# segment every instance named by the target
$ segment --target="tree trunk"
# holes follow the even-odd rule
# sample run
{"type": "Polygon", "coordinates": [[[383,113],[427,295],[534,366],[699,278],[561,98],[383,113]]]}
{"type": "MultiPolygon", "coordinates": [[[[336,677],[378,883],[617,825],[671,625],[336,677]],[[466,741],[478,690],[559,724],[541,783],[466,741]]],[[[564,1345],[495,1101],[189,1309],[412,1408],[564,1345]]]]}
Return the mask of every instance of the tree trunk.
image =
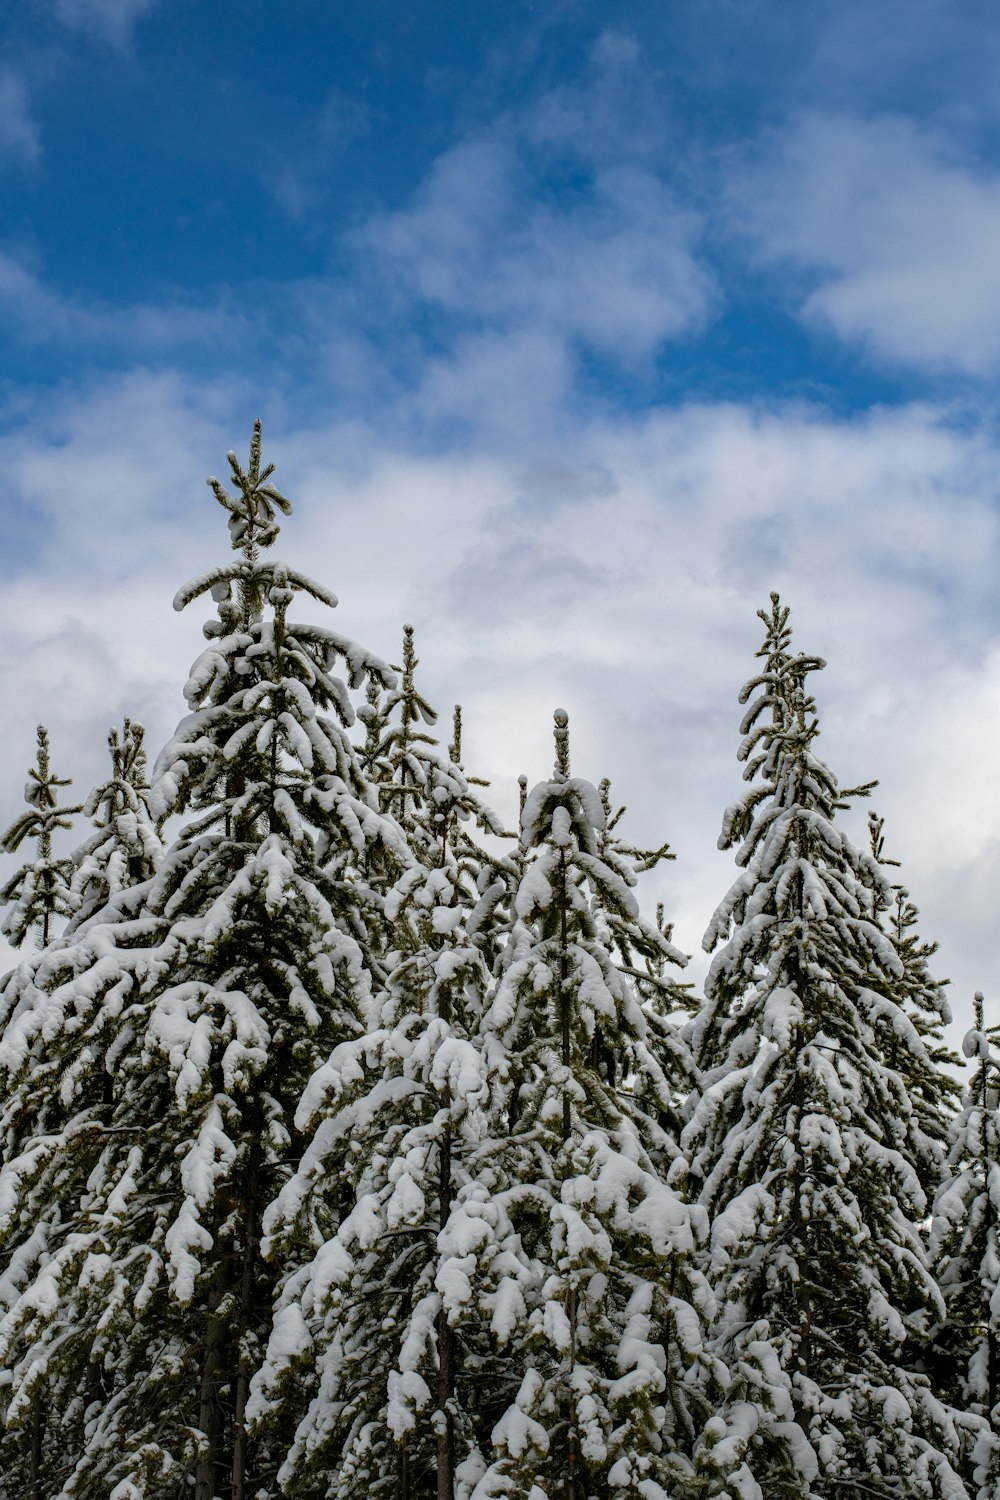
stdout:
{"type": "MultiPolygon", "coordinates": [[[[438,1316],[438,1381],[437,1402],[440,1419],[437,1442],[437,1500],[454,1500],[454,1478],[455,1458],[453,1405],[455,1377],[454,1333],[448,1322],[446,1311],[442,1306],[438,1316]]],[[[439,1221],[441,1229],[445,1227],[450,1212],[452,1193],[452,1144],[450,1127],[446,1126],[441,1140],[439,1162],[439,1221]]]]}
{"type": "MultiPolygon", "coordinates": [[[[561,851],[559,895],[560,905],[560,956],[559,983],[561,1034],[561,1058],[564,1068],[569,1069],[572,1057],[570,1004],[567,990],[568,968],[568,943],[566,865],[565,853],[561,851]]],[[[568,1423],[567,1469],[564,1490],[566,1500],[577,1500],[578,1438],[571,1394],[571,1407],[568,1423]]],[[[570,1325],[570,1347],[569,1372],[571,1379],[575,1367],[576,1351],[576,1289],[571,1285],[567,1290],[567,1313],[570,1325]]],[[[571,1104],[568,1083],[563,1088],[562,1111],[562,1139],[567,1143],[571,1134],[571,1104]]]]}
{"type": "Polygon", "coordinates": [[[198,1419],[199,1427],[206,1440],[206,1451],[196,1464],[194,1500],[216,1500],[218,1493],[217,1478],[224,1461],[224,1420],[219,1388],[225,1369],[227,1327],[225,1318],[218,1316],[218,1310],[223,1300],[226,1276],[226,1264],[224,1260],[217,1269],[210,1284],[200,1386],[198,1419]]]}
{"type": "MultiPolygon", "coordinates": [[[[806,1378],[810,1378],[812,1362],[812,1308],[806,1261],[810,1226],[803,1222],[801,1203],[803,1180],[801,1137],[802,1120],[806,1105],[805,1089],[800,1059],[805,1044],[802,1025],[796,1028],[794,1039],[795,1080],[793,1091],[796,1139],[792,1215],[797,1277],[795,1287],[795,1297],[798,1320],[798,1337],[797,1358],[800,1371],[806,1378]]],[[[804,1021],[806,1016],[806,1000],[797,953],[793,953],[789,966],[789,986],[800,999],[804,1021]]],[[[798,873],[796,909],[800,921],[804,920],[805,906],[802,874],[798,873]]],[[[802,853],[797,838],[796,853],[802,853]]]]}
{"type": "Polygon", "coordinates": [[[244,1345],[252,1314],[255,1265],[258,1241],[257,1210],[260,1151],[259,1139],[254,1139],[250,1147],[244,1210],[245,1216],[239,1312],[237,1326],[237,1346],[234,1352],[237,1369],[234,1407],[232,1500],[247,1500],[252,1485],[248,1476],[249,1458],[249,1441],[246,1429],[246,1409],[252,1372],[247,1360],[244,1345]]]}
{"type": "MultiPolygon", "coordinates": [[[[568,1070],[571,1060],[570,1006],[566,990],[566,982],[568,975],[568,958],[567,953],[568,941],[567,918],[566,869],[565,853],[560,851],[560,969],[559,984],[561,1031],[561,1061],[568,1070]]],[[[562,1139],[568,1141],[571,1131],[571,1111],[570,1092],[568,1086],[564,1084],[562,1104],[562,1139]]]]}
{"type": "MultiPolygon", "coordinates": [[[[575,1418],[571,1413],[569,1425],[568,1441],[567,1470],[565,1489],[566,1500],[576,1500],[578,1489],[578,1469],[579,1465],[578,1440],[575,1418]]],[[[567,1309],[570,1326],[570,1376],[575,1369],[577,1334],[577,1300],[575,1287],[570,1287],[567,1294],[567,1309]]]]}
{"type": "Polygon", "coordinates": [[[43,1449],[46,1425],[43,1401],[40,1393],[35,1402],[32,1414],[30,1436],[30,1468],[29,1491],[30,1500],[42,1500],[43,1495],[42,1484],[42,1469],[43,1449]]]}
{"type": "MultiPolygon", "coordinates": [[[[987,1138],[989,1114],[989,1069],[984,1059],[981,1064],[980,1133],[980,1149],[983,1175],[985,1240],[990,1250],[995,1218],[990,1188],[991,1154],[987,1138]]],[[[985,1313],[987,1337],[987,1387],[990,1420],[1000,1398],[1000,1352],[992,1315],[992,1308],[987,1306],[985,1313]]],[[[978,1028],[982,1030],[982,1010],[978,994],[976,1022],[978,1028]]]]}

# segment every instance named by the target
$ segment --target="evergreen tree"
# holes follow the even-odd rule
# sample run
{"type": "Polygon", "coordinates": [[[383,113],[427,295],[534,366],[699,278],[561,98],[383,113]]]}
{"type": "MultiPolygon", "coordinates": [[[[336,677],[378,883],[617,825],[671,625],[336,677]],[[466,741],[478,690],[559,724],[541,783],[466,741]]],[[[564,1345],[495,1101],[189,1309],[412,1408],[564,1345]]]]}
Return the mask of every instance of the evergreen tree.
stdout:
{"type": "MultiPolygon", "coordinates": [[[[665,920],[662,902],[657,908],[655,925],[636,920],[634,901],[616,901],[610,887],[592,908],[598,939],[611,953],[620,972],[635,987],[649,1030],[649,1044],[671,1089],[672,1107],[666,1109],[658,1082],[651,1088],[655,1074],[636,1074],[627,1079],[631,1098],[642,1103],[662,1127],[659,1139],[663,1154],[657,1160],[658,1171],[666,1178],[679,1164],[679,1142],[683,1121],[683,1106],[696,1083],[692,1059],[677,1023],[692,1008],[691,986],[676,979],[677,956],[672,944],[672,925],[665,920]]],[[[644,849],[624,839],[618,827],[627,810],[623,804],[614,809],[607,777],[598,786],[605,822],[596,832],[599,858],[631,892],[637,884],[638,877],[675,858],[666,841],[656,849],[644,849]]],[[[608,1051],[598,1025],[592,1045],[592,1059],[615,1083],[619,1061],[608,1051]]]]}
{"type": "MultiPolygon", "coordinates": [[[[907,1032],[895,1026],[895,1012],[882,1015],[880,1041],[883,1056],[903,1080],[919,1131],[914,1138],[914,1162],[925,1197],[931,1203],[940,1185],[950,1130],[961,1088],[954,1071],[961,1062],[944,1040],[943,1029],[952,1022],[951,1010],[944,992],[947,982],[934,979],[929,965],[939,945],[920,939],[917,929],[920,915],[905,886],[894,880],[887,895],[875,896],[881,924],[893,946],[900,968],[886,993],[900,1006],[920,1040],[920,1048],[910,1047],[907,1032]]],[[[884,850],[884,819],[869,813],[871,852],[882,868],[899,867],[899,862],[886,857],[884,850]]]]}
{"type": "Polygon", "coordinates": [[[704,1316],[712,1295],[691,1260],[707,1226],[703,1211],[683,1205],[657,1170],[674,1152],[663,1123],[674,1103],[657,1029],[651,1026],[626,957],[631,950],[654,953],[670,964],[685,962],[661,931],[640,916],[625,855],[608,835],[605,807],[596,787],[570,773],[567,716],[556,711],[556,769],[526,798],[521,821],[523,863],[503,972],[483,1026],[492,1057],[491,1084],[496,1150],[494,1203],[508,1216],[532,1275],[519,1289],[526,1305],[502,1333],[510,1390],[493,1429],[491,1462],[473,1492],[474,1500],[642,1496],[646,1500],[678,1496],[691,1472],[686,1454],[705,1415],[691,1371],[715,1374],[700,1342],[704,1316]]]}
{"type": "Polygon", "coordinates": [[[772,594],[759,672],[741,691],[746,710],[739,753],[750,788],[725,815],[720,848],[736,847],[740,874],[707,930],[705,947],[717,952],[706,983],[706,1002],[690,1033],[703,1080],[685,1134],[693,1191],[713,1221],[709,1271],[719,1296],[718,1349],[736,1377],[730,1400],[746,1395],[752,1408],[754,1482],[742,1494],[883,1497],[964,1496],[954,1464],[960,1444],[952,1414],[906,1364],[908,1344],[923,1342],[943,1310],[919,1229],[926,1210],[916,1165],[927,1149],[906,1082],[883,1051],[885,1032],[893,1029],[923,1067],[921,1036],[890,996],[902,976],[902,962],[878,925],[888,885],[874,857],[856,850],[834,819],[848,797],[814,749],[819,727],[806,679],[824,663],[792,652],[788,610],[772,594]],[[813,1451],[789,1438],[805,1432],[813,1451]]]}
{"type": "Polygon", "coordinates": [[[27,839],[35,840],[35,857],[16,870],[0,892],[0,903],[11,903],[0,929],[13,946],[20,947],[33,930],[43,947],[56,935],[54,923],[72,913],[73,905],[69,884],[71,865],[68,859],[53,855],[53,836],[58,830],[71,828],[73,816],[84,810],[81,805],[61,809],[58,804],[59,790],[72,784],[70,778],[60,778],[51,770],[48,731],[40,724],[37,731],[37,757],[35,766],[29,769],[24,799],[29,809],[0,838],[0,851],[14,854],[27,839]]]}
{"type": "Polygon", "coordinates": [[[373,675],[391,684],[389,668],[343,636],[287,618],[296,593],[335,603],[326,590],[264,555],[277,536],[276,512],[291,509],[262,466],[258,423],[246,471],[229,455],[236,495],[211,479],[238,556],[179,591],[178,610],[210,590],[219,609],[185,690],[190,711],[154,767],[152,815],[192,814],[137,899],[117,899],[10,976],[0,998],[0,1064],[5,1104],[0,1164],[0,1255],[19,1291],[0,1326],[0,1363],[10,1371],[6,1419],[15,1432],[40,1390],[54,1403],[77,1402],[60,1423],[81,1434],[80,1450],[50,1448],[42,1494],[132,1500],[189,1493],[197,1500],[242,1500],[274,1494],[281,1434],[271,1447],[248,1440],[245,1410],[251,1378],[270,1328],[277,1271],[260,1258],[260,1217],[294,1167],[304,1144],[293,1118],[307,1079],[341,1041],[364,1034],[373,984],[367,931],[377,905],[362,876],[369,845],[388,846],[403,867],[410,861],[399,828],[381,814],[346,734],[353,717],[348,690],[373,675]],[[60,1242],[26,1277],[21,1274],[33,1205],[59,1203],[60,1242]],[[76,1195],[81,1149],[88,1153],[86,1192],[76,1195]],[[337,676],[338,659],[346,661],[348,684],[337,676]]]}
{"type": "MultiPolygon", "coordinates": [[[[103,811],[96,830],[70,858],[56,862],[51,857],[51,830],[71,825],[55,808],[55,786],[68,784],[50,776],[44,730],[39,730],[39,766],[28,792],[45,807],[35,826],[36,838],[49,840],[33,872],[37,925],[44,944],[51,935],[51,916],[73,913],[67,931],[74,930],[113,895],[123,894],[152,873],[161,847],[143,798],[146,791],[141,727],[126,722],[122,739],[113,730],[108,740],[112,755],[112,779],[91,793],[81,810],[90,816],[103,811]]],[[[59,1246],[62,1206],[83,1193],[94,1160],[85,1135],[72,1152],[57,1154],[35,1149],[33,1166],[42,1169],[30,1192],[3,1205],[10,1217],[8,1239],[20,1248],[0,1276],[0,1309],[7,1310],[59,1246]]],[[[62,1460],[81,1447],[79,1384],[96,1394],[98,1374],[88,1357],[84,1368],[80,1349],[76,1358],[65,1358],[47,1397],[29,1377],[23,1389],[32,1397],[26,1432],[0,1437],[0,1465],[13,1494],[26,1489],[30,1497],[42,1496],[47,1453],[62,1460]]],[[[37,1134],[54,1139],[65,1133],[70,1116],[64,1105],[64,1057],[38,1058],[30,1076],[37,1134]]],[[[75,1060],[76,1122],[82,1117],[80,1093],[85,1093],[91,1110],[110,1107],[109,1074],[93,1067],[95,1056],[85,1047],[75,1060]]],[[[32,813],[11,832],[27,833],[32,813]]],[[[16,1173],[10,1186],[17,1190],[20,1180],[16,1173]]]]}
{"type": "Polygon", "coordinates": [[[419,727],[421,723],[432,726],[436,723],[438,715],[416,687],[415,675],[419,662],[415,652],[413,625],[407,624],[404,628],[402,663],[396,670],[400,673],[398,685],[387,693],[382,709],[386,725],[382,751],[387,775],[379,782],[379,794],[384,808],[392,810],[411,837],[423,834],[433,839],[434,818],[426,803],[431,791],[427,781],[437,764],[433,751],[438,742],[419,727]]]}
{"type": "Polygon", "coordinates": [[[392,937],[377,1022],[367,1036],[343,1043],[309,1084],[300,1121],[320,1124],[295,1176],[266,1220],[272,1255],[293,1267],[299,1247],[310,1244],[314,1254],[288,1276],[264,1368],[256,1384],[253,1409],[263,1425],[309,1398],[280,1481],[292,1495],[454,1498],[481,1471],[475,1419],[491,1374],[489,1332],[502,1333],[523,1306],[518,1283],[526,1274],[509,1222],[493,1197],[492,1144],[486,1136],[487,1064],[478,1032],[491,971],[482,934],[497,899],[488,859],[467,830],[499,833],[497,819],[478,799],[461,765],[460,713],[449,758],[440,757],[430,736],[413,733],[416,705],[425,724],[437,717],[415,689],[412,629],[407,626],[401,687],[379,715],[381,739],[368,762],[385,770],[379,794],[402,818],[417,861],[399,878],[385,906],[392,937]],[[500,1294],[491,1284],[487,1307],[474,1294],[487,1271],[503,1280],[500,1294]],[[321,1210],[332,1195],[344,1208],[331,1233],[321,1210]]]}
{"type": "Polygon", "coordinates": [[[125,718],[120,736],[116,728],[109,731],[108,744],[112,764],[110,777],[92,790],[81,811],[95,822],[95,829],[71,857],[71,888],[76,902],[71,928],[78,928],[91,916],[104,910],[112,900],[140,892],[155,873],[164,849],[150,808],[143,726],[125,718]]]}
{"type": "Polygon", "coordinates": [[[386,694],[377,678],[369,678],[366,689],[366,703],[358,709],[358,719],[365,725],[365,742],[358,747],[358,759],[364,775],[369,784],[377,788],[391,776],[391,769],[387,753],[387,738],[389,731],[389,722],[386,710],[386,694]]]}
{"type": "Polygon", "coordinates": [[[932,1247],[946,1308],[946,1318],[938,1334],[939,1365],[949,1396],[980,1421],[973,1433],[971,1479],[976,1500],[993,1500],[1000,1491],[1000,1114],[1000,1061],[997,1057],[998,1028],[984,1028],[982,994],[975,995],[975,1026],[964,1037],[963,1052],[979,1064],[964,1094],[963,1107],[952,1123],[946,1175],[936,1200],[932,1247]]]}

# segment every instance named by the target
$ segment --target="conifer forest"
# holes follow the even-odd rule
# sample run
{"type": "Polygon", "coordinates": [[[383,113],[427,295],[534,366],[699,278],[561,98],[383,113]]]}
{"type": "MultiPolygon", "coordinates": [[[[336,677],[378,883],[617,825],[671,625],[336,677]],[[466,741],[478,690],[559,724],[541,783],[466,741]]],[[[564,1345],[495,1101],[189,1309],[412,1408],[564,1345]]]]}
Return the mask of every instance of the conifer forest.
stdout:
{"type": "Polygon", "coordinates": [[[520,785],[520,826],[505,828],[463,752],[461,709],[439,716],[425,697],[411,625],[392,666],[333,626],[300,623],[297,603],[337,604],[329,589],[276,559],[279,525],[292,511],[263,460],[258,422],[245,467],[230,453],[228,482],[209,480],[232,546],[173,599],[208,616],[174,736],[150,752],[134,719],[111,729],[106,779],[74,804],[62,747],[41,726],[22,808],[5,809],[2,847],[18,864],[0,895],[16,963],[0,982],[0,1500],[979,1500],[1000,1496],[1000,1041],[977,1012],[963,1071],[943,1037],[951,1012],[883,821],[871,813],[865,847],[848,837],[842,813],[871,787],[844,788],[819,754],[814,679],[825,663],[795,639],[789,603],[763,586],[757,658],[733,667],[733,791],[718,838],[733,866],[703,941],[711,960],[703,995],[686,983],[668,912],[640,908],[641,876],[673,856],[656,829],[644,848],[622,835],[617,789],[577,774],[588,758],[563,710],[554,711],[551,765],[520,785]]]}

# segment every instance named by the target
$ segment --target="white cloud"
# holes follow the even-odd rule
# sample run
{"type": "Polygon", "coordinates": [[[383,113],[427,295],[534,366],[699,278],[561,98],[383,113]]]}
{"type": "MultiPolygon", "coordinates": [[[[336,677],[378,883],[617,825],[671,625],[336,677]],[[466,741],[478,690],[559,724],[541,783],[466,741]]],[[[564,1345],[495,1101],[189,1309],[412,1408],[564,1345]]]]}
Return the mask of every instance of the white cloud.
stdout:
{"type": "Polygon", "coordinates": [[[425,423],[433,428],[456,424],[482,441],[487,439],[501,446],[535,441],[550,434],[570,401],[574,383],[574,364],[564,340],[548,328],[497,329],[458,338],[447,354],[430,359],[414,392],[400,404],[413,428],[425,423]]]}
{"type": "MultiPolygon", "coordinates": [[[[737,405],[708,404],[540,434],[513,457],[471,445],[424,457],[357,425],[300,427],[286,415],[266,425],[267,446],[297,507],[279,549],[340,594],[337,625],[394,659],[404,618],[416,624],[426,690],[445,718],[456,699],[465,705],[470,762],[492,778],[500,812],[513,817],[516,774],[545,775],[551,758],[551,709],[570,709],[576,769],[596,779],[610,773],[638,837],[671,838],[679,858],[651,893],[666,895],[683,946],[693,950],[734,869],[714,848],[722,809],[739,792],[737,688],[751,670],[760,632],[754,613],[775,586],[793,607],[798,643],[830,658],[815,685],[824,723],[821,749],[846,784],[881,776],[876,805],[886,815],[889,840],[959,992],[995,984],[988,892],[1000,866],[1000,802],[985,745],[1000,737],[1000,640],[993,605],[1000,541],[992,500],[1000,452],[985,436],[953,430],[931,409],[916,407],[839,422],[808,408],[756,412],[737,405]]],[[[227,554],[227,537],[202,477],[245,441],[226,393],[138,375],[71,399],[48,400],[45,413],[0,443],[9,497],[45,544],[8,577],[0,623],[0,697],[7,707],[0,818],[14,815],[38,720],[51,725],[58,760],[83,788],[100,773],[106,727],[127,711],[147,720],[154,749],[184,710],[179,687],[199,643],[200,605],[178,619],[169,604],[177,584],[227,554]]]]}
{"type": "MultiPolygon", "coordinates": [[[[635,42],[609,32],[599,39],[583,84],[551,90],[517,110],[500,116],[442,153],[406,204],[376,215],[337,242],[336,272],[296,282],[260,282],[252,288],[253,319],[225,288],[149,303],[108,302],[53,285],[43,269],[9,248],[0,250],[0,321],[21,343],[119,351],[125,359],[155,359],[198,345],[256,357],[265,341],[281,354],[280,366],[364,409],[385,403],[387,369],[415,391],[404,409],[412,424],[456,424],[503,439],[548,429],[576,392],[591,357],[645,377],[666,344],[691,337],[717,305],[717,287],[700,254],[701,221],[679,203],[655,168],[660,139],[653,104],[637,108],[650,83],[635,42]],[[623,128],[624,103],[635,103],[636,129],[623,128]]],[[[362,106],[333,92],[320,113],[313,158],[279,164],[271,186],[293,215],[315,200],[324,161],[369,125],[362,106]]]]}
{"type": "Polygon", "coordinates": [[[49,285],[42,274],[11,253],[0,249],[0,322],[26,343],[120,347],[132,356],[158,354],[186,345],[212,343],[217,347],[237,342],[249,326],[246,317],[237,309],[226,305],[226,298],[203,306],[179,296],[174,302],[144,303],[113,303],[69,295],[49,285]]]}
{"type": "Polygon", "coordinates": [[[689,332],[703,322],[713,295],[712,281],[693,254],[700,227],[693,215],[679,208],[669,192],[651,171],[627,163],[596,169],[586,187],[568,201],[547,198],[532,181],[515,148],[501,137],[488,136],[458,144],[440,157],[411,207],[373,219],[356,242],[405,296],[462,319],[473,327],[542,330],[626,364],[648,358],[667,340],[689,332]]]}
{"type": "Polygon", "coordinates": [[[791,292],[805,321],[833,331],[839,338],[862,346],[881,361],[982,375],[1000,366],[1000,283],[995,272],[1000,254],[1000,175],[958,151],[945,137],[897,116],[862,119],[813,114],[799,117],[765,143],[763,151],[738,158],[730,179],[730,206],[737,224],[749,235],[762,262],[799,270],[791,292]]]}
{"type": "Polygon", "coordinates": [[[0,69],[0,164],[5,160],[29,166],[37,162],[41,154],[39,131],[31,112],[28,90],[23,80],[9,69],[0,69]]]}
{"type": "Polygon", "coordinates": [[[575,82],[557,81],[509,117],[510,126],[529,146],[543,153],[551,161],[584,160],[600,165],[628,163],[656,166],[669,159],[672,142],[667,123],[669,110],[663,79],[633,34],[608,27],[592,46],[582,78],[575,82]]]}
{"type": "Polygon", "coordinates": [[[54,12],[58,19],[68,27],[86,32],[118,48],[126,48],[130,42],[135,24],[153,9],[158,0],[54,0],[54,12]]]}
{"type": "Polygon", "coordinates": [[[664,167],[673,164],[665,137],[662,103],[637,42],[627,35],[608,30],[597,40],[580,81],[551,87],[522,105],[498,113],[441,153],[407,204],[371,217],[349,240],[377,292],[404,324],[417,312],[448,351],[434,373],[440,385],[442,362],[460,383],[469,369],[473,388],[489,362],[513,369],[521,344],[542,351],[540,369],[563,364],[558,385],[570,384],[580,358],[592,355],[631,370],[645,371],[665,345],[700,330],[718,303],[718,286],[701,253],[702,220],[668,187],[664,167]]]}
{"type": "Polygon", "coordinates": [[[353,142],[367,133],[370,127],[370,113],[364,102],[331,88],[322,105],[306,122],[306,139],[298,149],[286,146],[281,150],[274,146],[268,150],[269,163],[264,172],[264,181],[279,205],[290,218],[299,219],[309,212],[318,210],[323,201],[325,180],[333,163],[343,156],[353,142]]]}

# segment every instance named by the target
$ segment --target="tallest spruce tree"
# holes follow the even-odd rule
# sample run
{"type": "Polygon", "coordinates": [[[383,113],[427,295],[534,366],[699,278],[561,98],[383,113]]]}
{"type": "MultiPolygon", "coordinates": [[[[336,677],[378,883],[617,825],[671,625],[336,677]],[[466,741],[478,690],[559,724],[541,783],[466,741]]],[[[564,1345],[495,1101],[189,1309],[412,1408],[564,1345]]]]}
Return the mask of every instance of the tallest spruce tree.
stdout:
{"type": "Polygon", "coordinates": [[[759,672],[745,685],[741,753],[748,790],[727,812],[719,846],[735,848],[739,874],[706,933],[705,948],[716,951],[692,1039],[703,1080],[685,1134],[693,1188],[713,1221],[710,1272],[721,1303],[716,1328],[719,1352],[736,1375],[729,1408],[745,1400],[741,1432],[764,1495],[856,1500],[966,1496],[955,1468],[960,1442],[952,1414],[934,1399],[914,1356],[944,1312],[921,1237],[926,1205],[919,1167],[931,1155],[918,1112],[885,1041],[896,1036],[909,1050],[912,1067],[929,1068],[920,1034],[894,997],[904,966],[878,922],[889,891],[876,859],[855,848],[836,819],[847,797],[815,749],[820,725],[807,681],[823,661],[793,652],[788,610],[772,594],[759,672]]]}
{"type": "Polygon", "coordinates": [[[379,811],[346,733],[354,717],[348,690],[373,676],[391,685],[386,666],[340,634],[288,618],[296,594],[334,605],[333,595],[269,556],[280,513],[291,509],[262,464],[258,423],[246,471],[229,455],[235,492],[209,481],[227,516],[235,557],[179,591],[177,609],[210,591],[218,609],[184,692],[190,710],[155,765],[150,802],[156,817],[182,814],[187,821],[142,889],[113,897],[65,939],[20,965],[1,993],[0,1245],[8,1305],[0,1326],[0,1364],[11,1372],[4,1398],[10,1450],[19,1463],[32,1442],[30,1412],[42,1395],[51,1415],[44,1450],[33,1458],[38,1495],[133,1500],[191,1494],[197,1500],[248,1500],[274,1494],[282,1434],[251,1444],[244,1417],[250,1380],[270,1328],[276,1271],[260,1257],[260,1219],[302,1154],[294,1117],[305,1082],[334,1046],[363,1032],[371,989],[378,901],[363,878],[372,850],[405,864],[409,856],[397,824],[379,811]],[[35,1213],[56,1201],[59,1225],[42,1256],[32,1248],[35,1213]]]}

